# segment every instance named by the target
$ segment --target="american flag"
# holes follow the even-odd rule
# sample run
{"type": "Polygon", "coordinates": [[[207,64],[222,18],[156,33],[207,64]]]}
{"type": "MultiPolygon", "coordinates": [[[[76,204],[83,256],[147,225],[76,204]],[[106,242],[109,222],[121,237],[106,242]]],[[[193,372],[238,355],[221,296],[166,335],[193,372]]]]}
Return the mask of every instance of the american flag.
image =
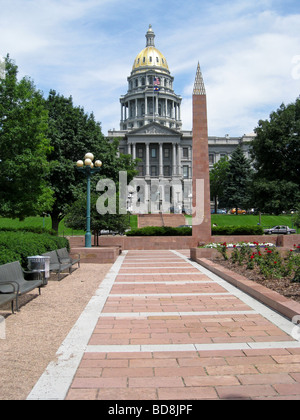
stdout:
{"type": "Polygon", "coordinates": [[[155,77],[154,80],[154,86],[159,86],[160,84],[160,79],[157,77],[155,77]]]}

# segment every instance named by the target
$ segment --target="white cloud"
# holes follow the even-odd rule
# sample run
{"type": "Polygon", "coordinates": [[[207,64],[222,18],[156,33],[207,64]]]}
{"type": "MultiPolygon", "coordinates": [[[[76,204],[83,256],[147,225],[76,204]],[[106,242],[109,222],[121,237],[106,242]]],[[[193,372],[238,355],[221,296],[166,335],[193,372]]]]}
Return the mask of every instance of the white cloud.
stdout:
{"type": "Polygon", "coordinates": [[[185,129],[192,129],[192,91],[198,60],[200,62],[207,90],[209,125],[210,135],[240,135],[253,130],[259,119],[268,117],[269,113],[283,102],[293,101],[299,94],[299,79],[292,76],[296,64],[291,61],[300,54],[300,14],[288,12],[296,9],[298,0],[286,0],[285,12],[279,0],[264,0],[256,3],[251,0],[202,0],[190,0],[184,4],[179,0],[154,0],[150,2],[142,0],[83,0],[0,0],[0,56],[9,53],[19,66],[20,74],[32,77],[36,85],[47,95],[51,88],[66,96],[72,95],[75,103],[89,112],[94,111],[96,117],[102,124],[104,134],[111,128],[119,128],[120,111],[119,98],[127,92],[127,78],[130,74],[134,58],[145,45],[145,34],[151,22],[156,35],[156,46],[165,54],[172,74],[175,78],[174,84],[175,92],[183,97],[182,108],[182,121],[185,129]]]}
{"type": "MultiPolygon", "coordinates": [[[[300,24],[300,15],[294,16],[281,17],[271,12],[264,12],[257,16],[241,17],[246,29],[252,28],[256,24],[257,28],[255,32],[246,33],[220,44],[214,43],[211,51],[205,51],[201,64],[207,91],[209,126],[210,134],[223,135],[229,131],[233,131],[231,135],[239,135],[253,130],[257,126],[258,120],[267,118],[271,112],[283,102],[291,102],[298,96],[299,86],[291,75],[292,69],[291,59],[299,51],[300,39],[298,31],[300,24]]],[[[192,90],[191,81],[184,90],[183,114],[187,116],[191,113],[191,101],[187,100],[192,90]]],[[[176,68],[179,73],[185,70],[184,66],[176,68]]],[[[238,20],[235,24],[240,30],[242,26],[238,20]]],[[[224,27],[220,26],[220,34],[224,32],[224,27]]],[[[191,123],[191,117],[187,120],[191,123]]]]}

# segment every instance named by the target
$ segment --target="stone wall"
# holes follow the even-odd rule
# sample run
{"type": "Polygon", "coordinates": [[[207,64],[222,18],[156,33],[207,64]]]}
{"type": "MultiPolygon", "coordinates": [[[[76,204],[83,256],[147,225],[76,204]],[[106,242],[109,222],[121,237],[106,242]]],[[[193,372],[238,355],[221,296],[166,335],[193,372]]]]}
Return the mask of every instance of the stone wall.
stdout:
{"type": "MultiPolygon", "coordinates": [[[[173,237],[163,236],[135,237],[118,236],[100,236],[99,239],[100,247],[119,247],[123,250],[138,250],[181,249],[189,249],[197,247],[201,241],[201,238],[195,238],[191,236],[186,236],[182,237],[178,236],[171,236],[173,237]]],[[[227,242],[228,243],[251,242],[256,241],[260,243],[271,243],[284,248],[291,248],[292,250],[294,244],[300,244],[300,235],[263,235],[261,236],[255,235],[249,236],[213,236],[206,243],[212,242],[219,243],[227,242]]],[[[78,247],[84,247],[84,236],[78,237],[69,237],[71,248],[78,247]]]]}

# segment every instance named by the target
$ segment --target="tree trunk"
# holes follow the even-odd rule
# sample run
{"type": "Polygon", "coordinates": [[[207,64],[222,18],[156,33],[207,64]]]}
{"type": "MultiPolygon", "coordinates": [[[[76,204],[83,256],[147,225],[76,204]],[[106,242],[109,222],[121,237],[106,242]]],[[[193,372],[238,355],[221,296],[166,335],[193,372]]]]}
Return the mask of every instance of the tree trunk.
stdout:
{"type": "Polygon", "coordinates": [[[62,217],[60,215],[54,212],[55,213],[50,213],[52,221],[52,229],[57,232],[58,232],[59,226],[60,221],[61,223],[62,217]]]}

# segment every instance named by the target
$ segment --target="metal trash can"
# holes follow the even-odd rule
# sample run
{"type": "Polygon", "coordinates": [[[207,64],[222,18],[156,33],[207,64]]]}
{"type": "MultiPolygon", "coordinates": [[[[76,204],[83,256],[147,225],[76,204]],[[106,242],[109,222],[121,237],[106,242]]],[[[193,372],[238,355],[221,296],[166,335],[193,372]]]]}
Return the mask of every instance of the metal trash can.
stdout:
{"type": "Polygon", "coordinates": [[[50,257],[46,256],[30,256],[32,257],[27,257],[28,261],[28,269],[33,278],[31,279],[33,280],[42,279],[43,283],[43,285],[47,285],[48,283],[48,279],[50,276],[50,257]]]}

